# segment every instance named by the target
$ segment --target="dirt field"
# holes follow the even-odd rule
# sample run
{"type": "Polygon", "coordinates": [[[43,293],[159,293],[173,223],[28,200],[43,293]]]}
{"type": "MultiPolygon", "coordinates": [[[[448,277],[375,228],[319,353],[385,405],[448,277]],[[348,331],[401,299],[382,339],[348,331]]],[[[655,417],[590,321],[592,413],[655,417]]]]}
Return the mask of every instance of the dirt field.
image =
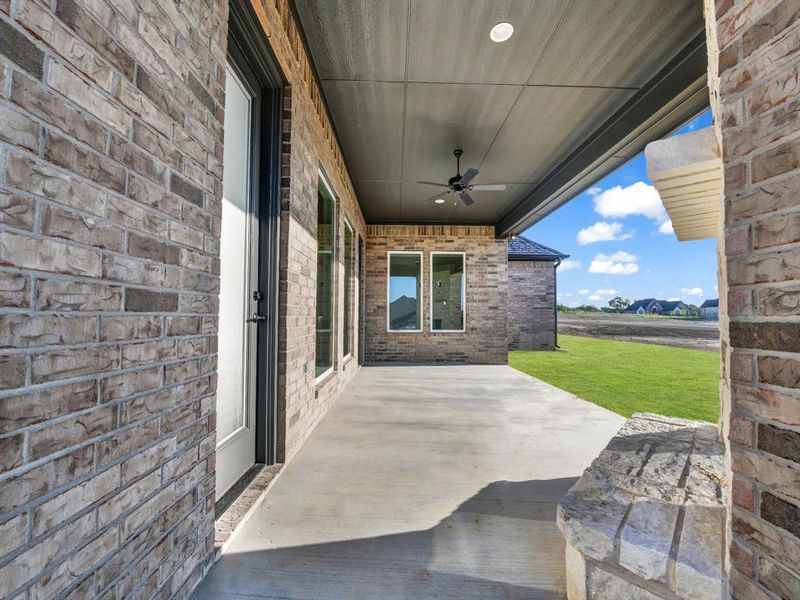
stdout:
{"type": "Polygon", "coordinates": [[[718,325],[717,321],[686,320],[677,318],[657,318],[633,315],[587,313],[583,314],[570,314],[558,313],[558,332],[569,335],[604,338],[690,348],[712,351],[719,351],[720,347],[718,325]]]}

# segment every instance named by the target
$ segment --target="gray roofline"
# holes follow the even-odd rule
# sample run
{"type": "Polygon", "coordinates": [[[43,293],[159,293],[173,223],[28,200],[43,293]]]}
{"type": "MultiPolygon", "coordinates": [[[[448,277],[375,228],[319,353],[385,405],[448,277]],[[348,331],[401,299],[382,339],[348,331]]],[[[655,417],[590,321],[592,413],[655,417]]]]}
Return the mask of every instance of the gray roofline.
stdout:
{"type": "Polygon", "coordinates": [[[707,80],[708,59],[705,35],[703,30],[692,40],[661,70],[576,150],[554,169],[548,177],[527,195],[502,218],[496,227],[498,237],[504,237],[524,230],[641,152],[648,142],[662,138],[708,107],[709,103],[707,80]]]}

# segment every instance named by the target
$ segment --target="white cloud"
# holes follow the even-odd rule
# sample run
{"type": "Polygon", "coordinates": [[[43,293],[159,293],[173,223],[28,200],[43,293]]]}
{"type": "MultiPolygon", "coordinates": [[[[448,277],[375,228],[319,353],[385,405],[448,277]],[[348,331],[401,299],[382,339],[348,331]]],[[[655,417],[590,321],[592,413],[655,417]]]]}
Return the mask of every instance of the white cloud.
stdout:
{"type": "Polygon", "coordinates": [[[667,301],[671,302],[680,301],[681,299],[682,298],[674,297],[670,297],[672,298],[668,298],[667,301]]]}
{"type": "Polygon", "coordinates": [[[628,263],[632,262],[636,262],[638,260],[638,256],[634,255],[634,254],[623,251],[618,251],[611,255],[611,258],[616,261],[628,263]]]}
{"type": "Polygon", "coordinates": [[[616,222],[609,223],[601,221],[579,231],[577,235],[577,240],[580,245],[585,245],[598,242],[630,239],[634,234],[630,232],[623,232],[623,224],[616,222]]]}
{"type": "Polygon", "coordinates": [[[590,187],[586,192],[590,195],[595,196],[599,194],[603,191],[602,188],[598,187],[590,187]]]}
{"type": "Polygon", "coordinates": [[[570,302],[570,306],[578,306],[580,303],[576,301],[572,301],[574,302],[570,302]]]}
{"type": "Polygon", "coordinates": [[[558,272],[564,272],[572,270],[576,270],[581,268],[581,264],[580,261],[572,260],[565,260],[561,262],[558,268],[558,272]]]}
{"type": "Polygon", "coordinates": [[[661,224],[658,228],[658,232],[662,234],[674,234],[674,230],[671,219],[661,224]]]}
{"type": "Polygon", "coordinates": [[[669,220],[658,193],[654,187],[642,181],[640,181],[626,187],[617,186],[610,188],[595,196],[594,201],[596,212],[606,218],[621,218],[633,215],[641,215],[662,224],[669,220]]]}
{"type": "Polygon", "coordinates": [[[681,294],[689,296],[703,296],[703,290],[697,286],[692,288],[681,288],[681,294]]]}
{"type": "Polygon", "coordinates": [[[596,289],[588,298],[589,300],[597,302],[605,299],[609,299],[620,294],[620,291],[615,289],[596,289]]]}
{"type": "Polygon", "coordinates": [[[595,256],[590,265],[588,271],[591,273],[599,273],[615,275],[630,275],[638,272],[639,268],[637,262],[638,256],[622,251],[620,251],[610,256],[601,254],[595,256]]]}
{"type": "Polygon", "coordinates": [[[591,292],[587,289],[580,289],[578,293],[582,295],[590,294],[588,293],[591,292]]]}

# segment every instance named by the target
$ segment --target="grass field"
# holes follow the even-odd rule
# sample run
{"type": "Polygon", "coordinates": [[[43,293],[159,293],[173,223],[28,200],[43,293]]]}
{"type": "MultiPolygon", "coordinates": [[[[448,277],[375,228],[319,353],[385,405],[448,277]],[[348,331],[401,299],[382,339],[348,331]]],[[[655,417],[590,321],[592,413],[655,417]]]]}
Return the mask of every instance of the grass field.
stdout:
{"type": "Polygon", "coordinates": [[[517,369],[605,408],[627,417],[636,412],[651,412],[665,415],[716,422],[719,414],[719,354],[690,349],[678,348],[639,343],[561,335],[558,342],[563,351],[555,352],[515,351],[509,353],[509,364],[517,369]]]}

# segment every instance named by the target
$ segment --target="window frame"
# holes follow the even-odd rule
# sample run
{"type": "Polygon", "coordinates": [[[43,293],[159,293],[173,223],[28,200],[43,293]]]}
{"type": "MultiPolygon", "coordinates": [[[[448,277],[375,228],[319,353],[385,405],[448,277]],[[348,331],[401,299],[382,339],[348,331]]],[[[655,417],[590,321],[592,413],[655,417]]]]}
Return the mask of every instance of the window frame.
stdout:
{"type": "Polygon", "coordinates": [[[390,307],[391,277],[391,257],[394,255],[417,255],[420,259],[420,263],[419,276],[420,280],[418,306],[420,311],[424,311],[424,253],[421,251],[387,251],[387,258],[386,285],[386,329],[387,333],[396,333],[405,334],[422,333],[424,326],[424,315],[420,315],[419,320],[419,328],[412,330],[409,329],[395,330],[391,328],[390,307]]]}
{"type": "Polygon", "coordinates": [[[467,308],[466,303],[467,272],[466,265],[466,252],[462,251],[431,251],[429,254],[430,258],[429,271],[429,327],[432,334],[466,333],[467,308]],[[463,268],[461,292],[462,329],[434,329],[433,300],[433,268],[434,256],[438,255],[448,255],[452,256],[459,255],[462,257],[462,264],[463,268]]]}
{"type": "MultiPolygon", "coordinates": [[[[355,229],[346,216],[342,216],[342,254],[343,262],[346,258],[346,234],[349,229],[350,235],[350,278],[347,277],[347,266],[345,263],[343,282],[344,293],[343,306],[343,315],[345,322],[347,319],[348,296],[350,296],[349,303],[350,321],[349,334],[350,347],[349,352],[345,352],[343,347],[343,361],[349,361],[353,355],[353,342],[355,338],[354,333],[356,324],[354,316],[355,310],[355,262],[355,229]]],[[[344,345],[346,330],[343,323],[342,331],[343,335],[343,345],[344,345]]]]}
{"type": "MultiPolygon", "coordinates": [[[[332,236],[331,261],[332,292],[331,305],[331,334],[332,338],[331,343],[332,348],[331,355],[331,366],[323,372],[315,376],[314,385],[317,386],[331,376],[336,370],[336,359],[337,353],[334,348],[337,346],[336,333],[337,324],[336,317],[337,308],[336,297],[337,280],[335,267],[338,254],[337,251],[337,202],[338,198],[328,181],[327,177],[323,170],[319,168],[318,173],[318,184],[320,181],[331,198],[333,212],[331,225],[333,228],[332,236]]],[[[317,253],[319,253],[319,239],[317,236],[317,253]]],[[[315,346],[316,344],[316,324],[315,322],[315,346]]],[[[316,373],[316,351],[314,368],[316,373]]],[[[317,316],[315,308],[315,320],[317,316]]]]}

